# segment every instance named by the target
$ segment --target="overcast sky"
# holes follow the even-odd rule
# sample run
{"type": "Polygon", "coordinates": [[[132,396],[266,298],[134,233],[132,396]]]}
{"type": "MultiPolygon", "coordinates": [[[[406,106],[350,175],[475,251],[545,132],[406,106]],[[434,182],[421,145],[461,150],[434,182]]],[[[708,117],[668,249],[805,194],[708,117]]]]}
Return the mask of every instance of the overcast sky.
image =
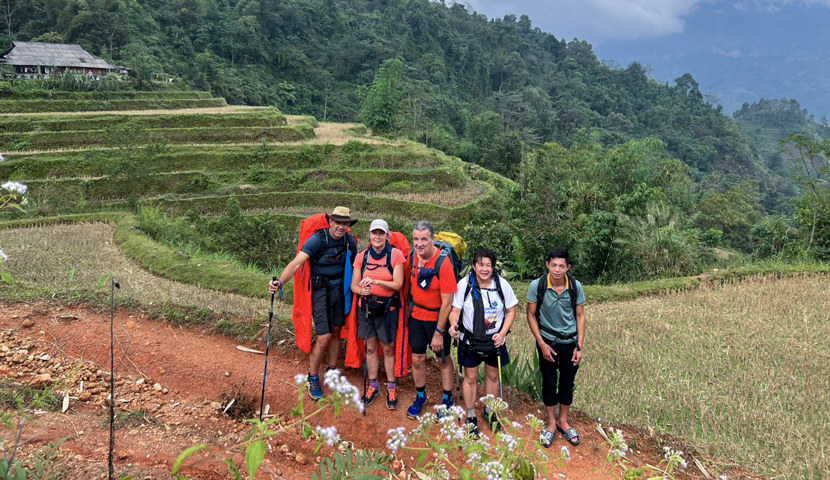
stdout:
{"type": "Polygon", "coordinates": [[[509,14],[521,15],[527,13],[535,27],[569,41],[576,37],[596,45],[608,42],[658,37],[684,32],[684,18],[694,13],[697,6],[705,3],[740,10],[757,8],[775,10],[783,7],[790,3],[819,4],[830,7],[830,0],[615,0],[513,0],[509,1],[489,0],[460,0],[459,3],[470,4],[476,12],[484,14],[489,18],[500,17],[509,14]]]}

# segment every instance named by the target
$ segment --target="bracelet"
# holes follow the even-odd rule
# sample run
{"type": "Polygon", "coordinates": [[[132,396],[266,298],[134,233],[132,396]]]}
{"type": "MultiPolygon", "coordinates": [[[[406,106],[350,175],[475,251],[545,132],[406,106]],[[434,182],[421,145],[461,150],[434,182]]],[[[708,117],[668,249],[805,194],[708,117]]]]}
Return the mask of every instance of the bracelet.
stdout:
{"type": "Polygon", "coordinates": [[[439,335],[443,335],[446,332],[436,327],[435,332],[441,334],[439,335]]]}

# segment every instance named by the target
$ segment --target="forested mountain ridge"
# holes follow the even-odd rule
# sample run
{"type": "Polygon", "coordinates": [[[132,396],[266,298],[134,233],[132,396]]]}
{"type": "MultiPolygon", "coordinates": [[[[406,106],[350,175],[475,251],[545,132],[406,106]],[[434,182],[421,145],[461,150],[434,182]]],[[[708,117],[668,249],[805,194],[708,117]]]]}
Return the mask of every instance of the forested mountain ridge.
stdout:
{"type": "Polygon", "coordinates": [[[506,174],[514,170],[521,156],[521,146],[553,141],[568,146],[587,133],[604,146],[620,145],[631,139],[655,136],[665,141],[669,152],[695,169],[698,179],[712,173],[722,189],[744,178],[760,179],[762,191],[774,188],[763,166],[757,163],[745,138],[729,118],[705,102],[692,75],[682,75],[672,87],[649,79],[643,66],[635,62],[621,70],[601,65],[586,41],[563,41],[534,27],[527,16],[488,20],[458,4],[449,5],[425,0],[354,1],[310,0],[11,0],[12,15],[7,18],[5,44],[15,39],[78,43],[93,52],[131,66],[138,77],[161,71],[179,77],[195,88],[207,89],[233,103],[276,106],[285,112],[311,114],[323,120],[358,120],[361,103],[360,89],[371,83],[383,61],[394,57],[403,61],[402,100],[394,126],[397,132],[506,174]]]}

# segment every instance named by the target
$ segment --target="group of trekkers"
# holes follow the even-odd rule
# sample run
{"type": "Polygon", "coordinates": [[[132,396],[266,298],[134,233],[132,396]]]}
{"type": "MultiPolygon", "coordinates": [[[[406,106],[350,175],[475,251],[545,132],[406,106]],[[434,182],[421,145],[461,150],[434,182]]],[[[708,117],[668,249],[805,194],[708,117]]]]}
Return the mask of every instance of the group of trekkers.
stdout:
{"type": "MultiPolygon", "coordinates": [[[[363,369],[369,385],[364,387],[363,404],[368,408],[382,392],[379,382],[379,349],[382,354],[386,379],[386,407],[392,411],[398,408],[397,378],[407,376],[410,366],[417,396],[406,412],[408,418],[418,419],[427,401],[427,348],[431,349],[439,359],[443,405],[454,406],[455,369],[451,352],[454,346],[459,367],[463,367],[463,397],[468,431],[474,436],[480,435],[475,407],[480,364],[485,363],[485,395],[497,396],[501,370],[511,360],[505,344],[514,322],[519,301],[508,281],[498,274],[497,255],[486,248],[475,253],[469,275],[461,276],[447,250],[436,245],[434,228],[429,222],[419,221],[413,226],[411,251],[407,238],[399,232],[391,232],[386,220],[374,219],[369,228],[369,244],[362,252],[349,230],[357,221],[346,207],[336,207],[330,215],[320,214],[303,222],[298,254],[269,286],[272,295],[295,276],[294,315],[296,345],[309,354],[308,394],[315,400],[323,397],[319,373],[325,358],[327,369],[336,369],[342,338],[347,338],[345,365],[363,369]],[[311,343],[311,323],[317,339],[311,343]]],[[[557,431],[574,446],[580,444],[580,436],[568,421],[576,374],[582,360],[585,335],[584,292],[580,283],[568,273],[571,267],[570,256],[565,248],[552,248],[544,258],[548,273],[532,282],[528,290],[526,318],[536,342],[542,380],[543,397],[548,423],[538,441],[549,448],[557,431]]],[[[496,414],[486,406],[482,415],[492,432],[502,429],[496,414]]]]}

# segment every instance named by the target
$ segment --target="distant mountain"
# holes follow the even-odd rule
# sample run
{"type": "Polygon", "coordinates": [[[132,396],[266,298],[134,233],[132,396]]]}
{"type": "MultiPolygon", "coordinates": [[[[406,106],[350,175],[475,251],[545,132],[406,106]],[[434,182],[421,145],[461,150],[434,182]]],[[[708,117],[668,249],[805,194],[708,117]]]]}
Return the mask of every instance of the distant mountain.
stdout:
{"type": "Polygon", "coordinates": [[[818,118],[830,115],[830,31],[826,28],[830,20],[830,8],[792,3],[775,8],[752,6],[740,11],[733,5],[703,5],[688,18],[684,33],[667,37],[612,43],[594,46],[598,58],[615,61],[624,67],[634,60],[652,68],[650,75],[659,80],[671,82],[685,73],[691,73],[711,102],[715,100],[730,114],[741,108],[744,102],[752,103],[763,99],[795,99],[818,118]]]}

